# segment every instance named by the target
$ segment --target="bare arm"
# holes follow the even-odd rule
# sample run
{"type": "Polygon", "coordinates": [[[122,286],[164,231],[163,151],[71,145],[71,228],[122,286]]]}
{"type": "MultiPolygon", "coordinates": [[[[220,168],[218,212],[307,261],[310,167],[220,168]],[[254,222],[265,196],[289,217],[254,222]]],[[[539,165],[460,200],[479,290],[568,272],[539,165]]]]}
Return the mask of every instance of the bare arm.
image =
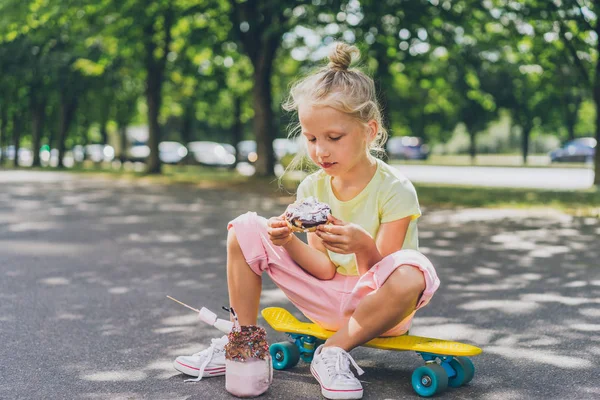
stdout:
{"type": "Polygon", "coordinates": [[[386,256],[401,249],[403,245],[411,218],[407,217],[402,219],[382,224],[375,240],[363,228],[356,224],[346,223],[330,215],[330,221],[334,224],[320,226],[317,231],[322,244],[327,249],[340,254],[349,254],[354,253],[356,256],[359,275],[363,275],[374,265],[386,256]]]}
{"type": "Polygon", "coordinates": [[[323,246],[320,239],[313,233],[307,233],[308,245],[294,235],[294,237],[287,244],[283,246],[295,262],[297,263],[306,271],[317,278],[323,280],[328,280],[333,278],[336,272],[336,267],[331,261],[326,250],[323,246]]]}
{"type": "Polygon", "coordinates": [[[364,251],[356,254],[359,273],[361,276],[374,265],[380,261],[385,257],[393,253],[402,249],[411,218],[411,216],[398,220],[382,224],[378,232],[376,239],[369,241],[364,251]]]}
{"type": "Polygon", "coordinates": [[[271,242],[275,245],[284,247],[293,260],[308,273],[322,280],[328,280],[333,278],[336,272],[336,268],[329,258],[327,251],[317,236],[313,233],[308,233],[308,245],[294,235],[283,218],[283,216],[268,219],[268,231],[271,242]]]}

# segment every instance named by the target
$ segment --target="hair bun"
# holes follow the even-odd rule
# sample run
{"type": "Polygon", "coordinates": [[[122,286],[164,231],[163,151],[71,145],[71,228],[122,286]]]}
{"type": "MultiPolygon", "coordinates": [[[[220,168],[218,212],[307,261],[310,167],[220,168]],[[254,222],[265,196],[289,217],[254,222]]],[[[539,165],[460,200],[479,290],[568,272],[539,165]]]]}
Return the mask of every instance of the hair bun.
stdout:
{"type": "Polygon", "coordinates": [[[328,57],[330,61],[328,65],[329,68],[335,70],[346,71],[354,60],[357,60],[360,56],[360,52],[356,46],[351,46],[345,43],[337,42],[328,57]]]}

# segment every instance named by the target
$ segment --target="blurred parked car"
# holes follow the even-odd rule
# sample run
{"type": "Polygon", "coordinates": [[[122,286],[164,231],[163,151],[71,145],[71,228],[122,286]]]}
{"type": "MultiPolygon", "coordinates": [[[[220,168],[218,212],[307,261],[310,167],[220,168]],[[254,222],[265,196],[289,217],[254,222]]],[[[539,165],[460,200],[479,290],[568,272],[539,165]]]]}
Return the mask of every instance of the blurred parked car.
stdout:
{"type": "MultiPolygon", "coordinates": [[[[27,148],[21,147],[20,146],[18,154],[19,166],[31,166],[33,159],[33,154],[31,150],[27,148]]],[[[14,160],[15,156],[15,147],[12,145],[5,147],[3,153],[4,157],[8,160],[14,160]]]]}
{"type": "Polygon", "coordinates": [[[169,164],[178,164],[187,156],[188,152],[187,148],[182,144],[178,142],[172,141],[165,141],[159,143],[159,157],[162,163],[169,164]]]}
{"type": "MultiPolygon", "coordinates": [[[[273,149],[275,154],[276,160],[280,160],[288,154],[296,154],[298,150],[298,145],[295,140],[284,138],[278,138],[273,141],[273,149]]],[[[238,143],[238,160],[240,161],[253,163],[258,159],[257,151],[257,145],[255,140],[245,140],[238,143]]]]}
{"type": "Polygon", "coordinates": [[[563,147],[550,152],[550,156],[551,162],[592,162],[594,158],[597,142],[595,138],[589,137],[582,138],[579,138],[566,142],[563,147]]]}
{"type": "Polygon", "coordinates": [[[247,162],[254,163],[257,159],[257,148],[256,141],[252,140],[243,140],[238,143],[237,148],[237,153],[238,161],[243,162],[247,162]]]}
{"type": "Polygon", "coordinates": [[[139,143],[135,143],[127,149],[126,156],[127,160],[134,162],[144,162],[150,154],[150,149],[147,145],[139,143]]]}
{"type": "Polygon", "coordinates": [[[97,144],[93,144],[85,146],[85,158],[90,160],[96,163],[105,162],[112,162],[115,156],[115,151],[113,147],[109,145],[97,144]]]}
{"type": "Polygon", "coordinates": [[[395,137],[389,138],[386,144],[386,150],[389,158],[392,159],[417,160],[427,160],[429,153],[429,149],[427,145],[423,143],[421,139],[417,137],[412,137],[407,136],[403,137],[395,137]]]}
{"type": "Polygon", "coordinates": [[[235,150],[231,145],[209,141],[197,141],[188,143],[188,148],[192,156],[197,163],[208,166],[226,167],[230,167],[234,166],[236,161],[235,150]]]}
{"type": "MultiPolygon", "coordinates": [[[[174,141],[164,141],[159,143],[159,157],[162,163],[169,164],[178,164],[187,156],[188,152],[187,148],[181,143],[174,141]]],[[[134,162],[145,162],[150,154],[150,147],[145,144],[139,143],[134,143],[127,151],[127,160],[134,162]]]]}
{"type": "Polygon", "coordinates": [[[273,147],[277,160],[280,160],[287,155],[291,154],[292,155],[298,153],[298,145],[296,140],[285,138],[278,138],[273,141],[273,147]]]}

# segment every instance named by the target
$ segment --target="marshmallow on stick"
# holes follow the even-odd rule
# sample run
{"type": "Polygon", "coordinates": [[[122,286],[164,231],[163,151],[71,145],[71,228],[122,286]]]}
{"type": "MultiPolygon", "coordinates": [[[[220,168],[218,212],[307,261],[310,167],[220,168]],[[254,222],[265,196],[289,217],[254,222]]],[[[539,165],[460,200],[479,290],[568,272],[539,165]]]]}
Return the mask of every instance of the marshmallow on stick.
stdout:
{"type": "Polygon", "coordinates": [[[199,318],[204,322],[216,328],[226,334],[227,334],[231,331],[233,327],[233,322],[229,321],[218,318],[216,314],[209,310],[203,307],[199,310],[188,305],[170,296],[166,297],[198,313],[199,318]]]}

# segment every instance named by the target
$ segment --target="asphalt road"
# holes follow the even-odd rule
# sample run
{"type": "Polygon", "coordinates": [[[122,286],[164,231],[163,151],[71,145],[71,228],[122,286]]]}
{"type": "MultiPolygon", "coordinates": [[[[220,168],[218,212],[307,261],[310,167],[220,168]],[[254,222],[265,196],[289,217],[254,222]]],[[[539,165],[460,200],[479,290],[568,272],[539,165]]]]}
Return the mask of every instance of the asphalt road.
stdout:
{"type": "MultiPolygon", "coordinates": [[[[288,200],[232,191],[199,189],[188,186],[154,186],[60,174],[0,172],[0,399],[230,399],[221,377],[188,384],[170,365],[175,356],[199,351],[220,333],[198,322],[194,314],[164,297],[168,294],[192,305],[217,310],[227,303],[225,267],[225,223],[248,209],[267,216],[280,213],[288,200]]],[[[469,342],[484,348],[484,353],[474,358],[477,373],[470,385],[446,392],[441,399],[600,399],[600,274],[599,219],[572,217],[548,211],[508,210],[479,210],[443,211],[426,209],[420,224],[421,247],[437,267],[443,284],[431,303],[417,314],[411,333],[469,342]]],[[[360,348],[351,353],[366,373],[362,377],[366,399],[415,399],[409,376],[422,363],[416,355],[360,348]]],[[[321,394],[305,363],[288,372],[275,372],[275,381],[263,399],[315,399],[321,394]]],[[[262,306],[284,306],[294,310],[279,290],[265,277],[262,306]]],[[[284,336],[269,329],[269,341],[283,340],[284,336]]]]}
{"type": "Polygon", "coordinates": [[[444,166],[412,165],[396,165],[410,180],[416,183],[428,183],[477,186],[544,189],[563,190],[588,189],[593,185],[594,169],[584,168],[541,168],[495,167],[444,166]]]}

